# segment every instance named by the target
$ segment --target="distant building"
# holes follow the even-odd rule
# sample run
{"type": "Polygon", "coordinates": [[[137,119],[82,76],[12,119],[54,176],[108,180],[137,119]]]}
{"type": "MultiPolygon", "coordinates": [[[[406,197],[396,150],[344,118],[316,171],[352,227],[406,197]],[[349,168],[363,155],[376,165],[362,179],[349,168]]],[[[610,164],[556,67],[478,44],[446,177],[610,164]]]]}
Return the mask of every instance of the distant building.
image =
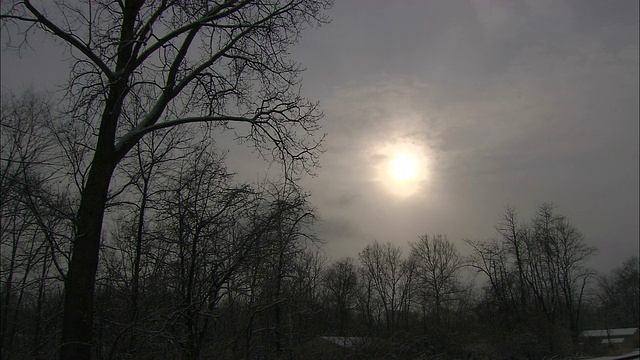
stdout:
{"type": "Polygon", "coordinates": [[[580,340],[583,347],[584,351],[595,354],[616,353],[628,351],[632,350],[640,346],[640,330],[637,328],[622,328],[620,329],[613,329],[591,330],[583,331],[580,335],[580,340]]]}

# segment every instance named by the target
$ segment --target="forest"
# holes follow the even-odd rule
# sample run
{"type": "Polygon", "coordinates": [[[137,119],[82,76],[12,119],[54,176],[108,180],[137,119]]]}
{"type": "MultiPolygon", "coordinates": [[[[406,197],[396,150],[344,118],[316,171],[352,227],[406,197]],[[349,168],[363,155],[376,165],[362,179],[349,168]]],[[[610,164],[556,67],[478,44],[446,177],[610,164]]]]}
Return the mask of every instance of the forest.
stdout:
{"type": "MultiPolygon", "coordinates": [[[[143,138],[124,161],[117,179],[120,191],[110,195],[96,281],[92,352],[96,359],[207,359],[314,359],[314,341],[324,336],[376,339],[372,343],[342,355],[346,358],[393,359],[540,359],[554,355],[568,357],[580,352],[578,334],[585,329],[638,327],[639,258],[621,259],[620,266],[608,274],[598,274],[587,266],[597,249],[588,246],[583,235],[551,204],[541,204],[532,220],[520,219],[515,208],[507,206],[502,214],[496,214],[495,236],[487,240],[464,240],[473,251],[464,257],[447,235],[429,234],[408,241],[409,252],[390,242],[373,242],[360,251],[357,258],[329,259],[323,252],[323,241],[314,234],[316,217],[304,191],[285,183],[239,184],[225,168],[224,160],[206,137],[195,144],[192,132],[168,130],[143,138]]],[[[2,359],[56,359],[60,340],[65,278],[72,247],[77,193],[61,191],[59,165],[82,151],[64,146],[73,134],[58,128],[44,99],[30,93],[2,100],[2,359]]],[[[73,173],[80,182],[83,173],[73,173]]]]}
{"type": "Polygon", "coordinates": [[[588,266],[598,250],[590,246],[582,233],[550,203],[541,203],[532,219],[522,217],[512,205],[496,215],[495,235],[488,239],[448,239],[446,235],[426,233],[417,239],[374,239],[354,257],[331,259],[322,250],[327,240],[318,235],[316,210],[297,180],[317,169],[322,150],[321,108],[301,95],[301,67],[288,56],[303,30],[326,23],[330,0],[262,1],[58,1],[55,6],[37,6],[28,1],[2,2],[3,49],[20,52],[38,38],[67,48],[70,80],[55,93],[34,90],[17,93],[3,90],[1,112],[0,205],[1,359],[546,359],[588,355],[579,336],[583,330],[639,327],[639,257],[624,258],[612,273],[598,274],[588,266]],[[244,182],[226,166],[226,151],[216,140],[222,135],[248,147],[280,172],[261,181],[244,182]],[[471,249],[462,256],[458,245],[471,249]]]}

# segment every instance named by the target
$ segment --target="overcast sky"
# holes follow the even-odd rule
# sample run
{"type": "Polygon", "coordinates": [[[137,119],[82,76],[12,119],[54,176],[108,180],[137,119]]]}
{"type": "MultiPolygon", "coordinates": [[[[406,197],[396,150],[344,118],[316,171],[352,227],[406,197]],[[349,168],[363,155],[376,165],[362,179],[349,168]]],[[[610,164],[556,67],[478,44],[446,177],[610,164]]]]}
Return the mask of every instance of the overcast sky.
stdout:
{"type": "MultiPolygon", "coordinates": [[[[316,30],[308,29],[291,55],[308,69],[304,75],[304,95],[322,103],[324,130],[328,134],[318,176],[303,179],[322,220],[320,231],[330,257],[353,256],[375,240],[403,245],[423,234],[445,234],[466,253],[462,239],[483,240],[495,235],[494,227],[506,205],[516,206],[523,221],[529,221],[539,204],[550,201],[585,235],[586,242],[600,249],[591,266],[606,272],[639,251],[639,141],[638,0],[433,1],[338,0],[330,13],[332,22],[316,30]],[[402,182],[393,178],[387,165],[400,153],[413,157],[417,164],[416,177],[402,182]]],[[[3,54],[1,77],[3,90],[62,83],[67,79],[57,49],[41,44],[36,52],[25,52],[19,63],[12,54],[3,54]]],[[[245,153],[229,155],[230,167],[242,170],[245,153]]]]}
{"type": "Polygon", "coordinates": [[[423,234],[445,234],[465,251],[461,239],[483,240],[495,235],[494,227],[507,203],[516,207],[524,221],[528,221],[542,202],[553,202],[584,235],[587,242],[601,249],[593,265],[602,270],[616,266],[627,257],[639,253],[638,0],[598,1],[353,1],[337,1],[331,13],[333,22],[316,31],[307,32],[294,54],[307,67],[304,84],[307,95],[320,100],[325,111],[325,130],[329,135],[318,178],[305,181],[324,221],[322,228],[331,256],[354,255],[374,239],[403,245],[423,234]],[[398,148],[418,153],[424,169],[421,183],[402,186],[384,174],[384,166],[398,148]],[[398,185],[414,193],[408,195],[397,189],[398,185]]]}

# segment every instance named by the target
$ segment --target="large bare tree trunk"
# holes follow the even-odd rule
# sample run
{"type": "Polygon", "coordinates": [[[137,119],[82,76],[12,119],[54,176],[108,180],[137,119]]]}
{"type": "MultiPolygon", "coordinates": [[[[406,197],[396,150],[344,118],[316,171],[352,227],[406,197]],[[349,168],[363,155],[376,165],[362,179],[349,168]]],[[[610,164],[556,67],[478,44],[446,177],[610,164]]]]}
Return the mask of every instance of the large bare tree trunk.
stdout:
{"type": "Polygon", "coordinates": [[[61,359],[91,359],[91,342],[93,327],[93,301],[95,278],[98,265],[98,259],[102,226],[109,183],[114,169],[113,165],[105,161],[96,161],[93,165],[83,194],[77,220],[77,232],[65,286],[65,296],[62,335],[61,359]]]}
{"type": "Polygon", "coordinates": [[[133,49],[134,28],[138,11],[143,2],[127,1],[123,9],[120,31],[120,41],[116,64],[116,70],[119,75],[110,87],[101,119],[97,144],[87,181],[81,195],[75,238],[65,286],[65,296],[62,333],[61,360],[91,359],[91,343],[93,327],[93,299],[96,273],[98,264],[101,234],[109,186],[115,168],[125,153],[116,153],[115,144],[118,121],[122,112],[123,102],[129,90],[129,81],[126,70],[130,65],[133,49]]]}

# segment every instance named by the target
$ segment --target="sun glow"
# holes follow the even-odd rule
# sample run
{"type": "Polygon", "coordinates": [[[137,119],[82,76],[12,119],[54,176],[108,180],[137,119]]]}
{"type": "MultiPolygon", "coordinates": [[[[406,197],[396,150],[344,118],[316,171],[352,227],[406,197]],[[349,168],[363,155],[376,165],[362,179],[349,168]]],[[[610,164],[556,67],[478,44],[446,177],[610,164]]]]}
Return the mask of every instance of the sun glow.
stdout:
{"type": "Polygon", "coordinates": [[[401,198],[405,198],[416,195],[421,192],[428,179],[428,163],[425,148],[420,144],[401,142],[389,143],[379,148],[376,152],[382,161],[378,163],[378,173],[377,180],[392,194],[401,198]]]}
{"type": "Polygon", "coordinates": [[[390,170],[394,177],[399,180],[410,180],[416,176],[417,168],[417,161],[415,157],[411,155],[407,154],[399,154],[396,158],[392,160],[390,170]]]}

